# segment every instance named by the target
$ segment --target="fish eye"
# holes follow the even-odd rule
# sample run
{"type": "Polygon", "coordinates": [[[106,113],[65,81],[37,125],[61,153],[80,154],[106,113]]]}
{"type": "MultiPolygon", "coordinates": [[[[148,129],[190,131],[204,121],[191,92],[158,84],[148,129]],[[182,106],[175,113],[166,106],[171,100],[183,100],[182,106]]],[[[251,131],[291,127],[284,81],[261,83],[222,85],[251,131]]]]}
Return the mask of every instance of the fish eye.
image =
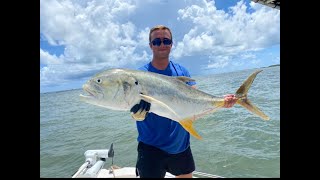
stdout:
{"type": "Polygon", "coordinates": [[[138,85],[138,81],[135,81],[135,84],[138,85]]]}

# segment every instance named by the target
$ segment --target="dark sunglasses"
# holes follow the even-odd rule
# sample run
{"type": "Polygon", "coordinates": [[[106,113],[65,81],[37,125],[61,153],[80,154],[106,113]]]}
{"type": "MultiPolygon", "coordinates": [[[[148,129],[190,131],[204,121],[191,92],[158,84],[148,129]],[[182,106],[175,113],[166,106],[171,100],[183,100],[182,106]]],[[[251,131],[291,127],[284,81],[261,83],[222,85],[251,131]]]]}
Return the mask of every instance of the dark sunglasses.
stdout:
{"type": "Polygon", "coordinates": [[[164,38],[162,42],[160,38],[156,38],[151,42],[153,46],[160,46],[163,41],[164,46],[165,45],[171,45],[172,44],[172,40],[170,39],[164,38]]]}

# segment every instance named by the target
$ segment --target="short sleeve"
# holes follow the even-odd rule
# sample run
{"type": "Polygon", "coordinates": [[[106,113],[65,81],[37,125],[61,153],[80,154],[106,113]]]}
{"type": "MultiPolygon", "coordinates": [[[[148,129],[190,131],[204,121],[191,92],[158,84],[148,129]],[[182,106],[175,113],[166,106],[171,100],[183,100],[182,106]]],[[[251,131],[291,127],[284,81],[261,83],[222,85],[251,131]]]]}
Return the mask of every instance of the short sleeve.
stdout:
{"type": "MultiPolygon", "coordinates": [[[[186,76],[191,78],[191,76],[188,70],[184,67],[180,65],[180,69],[181,69],[185,77],[186,76]]],[[[192,86],[196,84],[196,82],[194,81],[190,81],[186,83],[191,86],[192,86]]]]}

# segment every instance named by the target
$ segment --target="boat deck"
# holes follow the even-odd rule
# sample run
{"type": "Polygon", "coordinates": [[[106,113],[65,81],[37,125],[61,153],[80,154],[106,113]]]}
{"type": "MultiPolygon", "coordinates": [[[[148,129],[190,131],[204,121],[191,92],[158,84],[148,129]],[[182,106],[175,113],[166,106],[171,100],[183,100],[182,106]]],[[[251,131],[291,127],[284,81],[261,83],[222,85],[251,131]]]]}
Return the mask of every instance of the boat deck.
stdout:
{"type": "MultiPolygon", "coordinates": [[[[135,170],[135,168],[133,167],[124,167],[122,168],[110,170],[105,169],[101,169],[97,177],[98,178],[138,178],[140,177],[136,177],[135,170]]],[[[175,178],[175,176],[167,172],[165,176],[165,178],[175,178]]]]}

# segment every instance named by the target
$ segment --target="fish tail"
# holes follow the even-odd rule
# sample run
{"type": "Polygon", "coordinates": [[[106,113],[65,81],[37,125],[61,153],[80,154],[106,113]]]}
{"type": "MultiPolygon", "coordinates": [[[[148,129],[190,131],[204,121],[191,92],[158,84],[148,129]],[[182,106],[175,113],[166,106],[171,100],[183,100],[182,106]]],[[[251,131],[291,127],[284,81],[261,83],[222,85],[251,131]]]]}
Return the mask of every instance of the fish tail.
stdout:
{"type": "Polygon", "coordinates": [[[243,83],[236,92],[236,94],[235,94],[238,99],[236,103],[242,106],[254,114],[258,115],[260,117],[265,120],[269,120],[270,118],[259,109],[258,107],[251,103],[251,101],[247,98],[247,94],[249,89],[257,74],[263,70],[258,70],[251,74],[243,83]]]}

